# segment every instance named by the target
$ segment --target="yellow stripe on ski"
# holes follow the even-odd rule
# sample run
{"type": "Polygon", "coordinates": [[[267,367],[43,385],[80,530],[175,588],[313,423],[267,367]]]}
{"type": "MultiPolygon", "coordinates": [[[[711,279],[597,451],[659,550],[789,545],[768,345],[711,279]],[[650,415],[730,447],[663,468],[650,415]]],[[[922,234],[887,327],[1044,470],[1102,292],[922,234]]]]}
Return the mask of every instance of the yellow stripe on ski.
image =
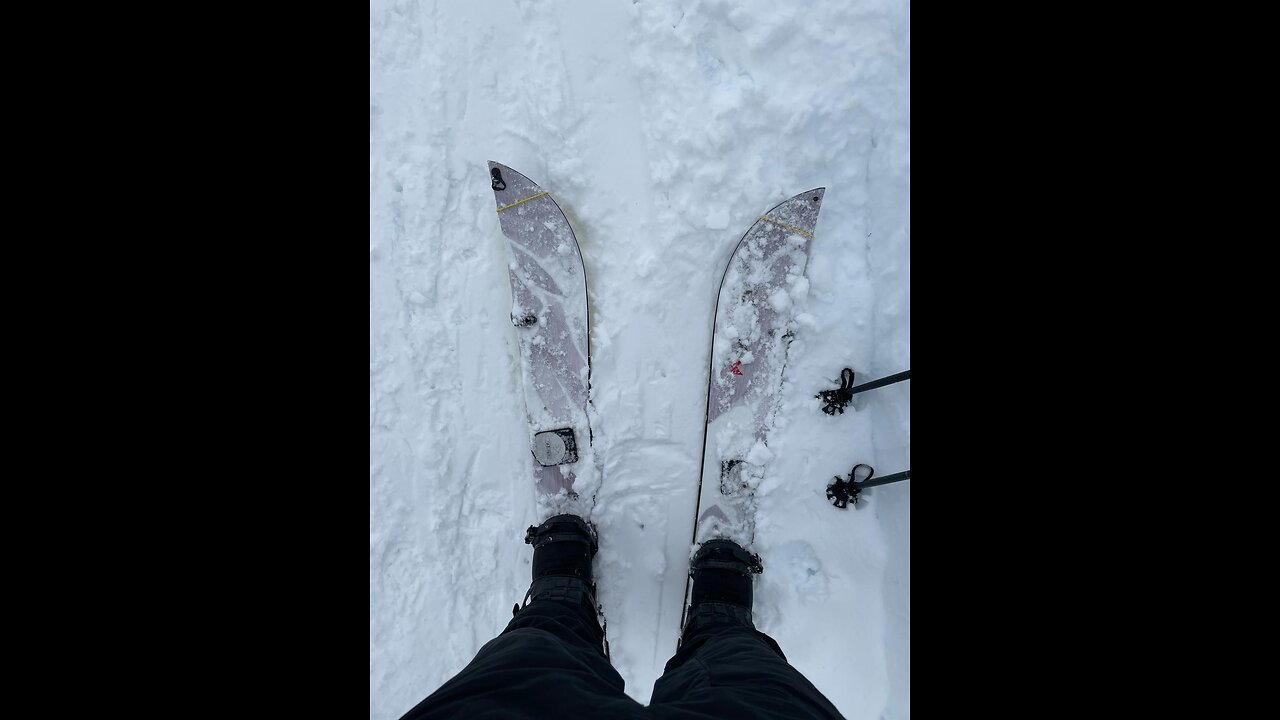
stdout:
{"type": "Polygon", "coordinates": [[[496,212],[500,212],[549,194],[548,190],[542,192],[504,206],[498,207],[496,212]]]}
{"type": "Polygon", "coordinates": [[[779,226],[810,239],[813,239],[813,234],[800,228],[788,224],[774,219],[766,215],[767,216],[761,216],[760,219],[779,226]]]}

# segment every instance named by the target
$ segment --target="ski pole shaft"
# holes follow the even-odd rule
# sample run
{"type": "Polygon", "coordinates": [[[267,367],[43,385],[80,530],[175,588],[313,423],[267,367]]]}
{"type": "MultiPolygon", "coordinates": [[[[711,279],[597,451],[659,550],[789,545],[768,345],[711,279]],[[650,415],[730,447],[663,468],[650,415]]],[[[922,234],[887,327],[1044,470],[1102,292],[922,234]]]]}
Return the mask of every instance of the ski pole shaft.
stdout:
{"type": "Polygon", "coordinates": [[[861,392],[878,388],[905,380],[909,379],[910,371],[908,370],[890,376],[858,385],[850,389],[850,394],[855,394],[861,392]]]}
{"type": "Polygon", "coordinates": [[[862,489],[878,486],[900,481],[908,480],[911,472],[907,470],[883,477],[874,477],[864,482],[859,482],[855,483],[855,487],[862,489]]]}

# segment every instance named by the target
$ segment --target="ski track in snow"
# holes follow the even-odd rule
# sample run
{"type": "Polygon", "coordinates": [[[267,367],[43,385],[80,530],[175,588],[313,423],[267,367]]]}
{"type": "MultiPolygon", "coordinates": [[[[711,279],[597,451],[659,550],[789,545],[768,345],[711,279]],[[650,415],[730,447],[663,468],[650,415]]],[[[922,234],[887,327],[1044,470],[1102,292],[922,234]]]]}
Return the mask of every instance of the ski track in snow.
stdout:
{"type": "Polygon", "coordinates": [[[851,366],[861,382],[909,368],[909,4],[880,0],[780,5],[759,0],[512,1],[477,4],[372,0],[370,10],[370,718],[394,720],[466,665],[481,646],[502,630],[528,586],[531,554],[521,538],[536,513],[505,253],[484,163],[493,159],[519,170],[554,194],[581,245],[591,300],[592,424],[603,478],[594,518],[602,537],[596,570],[615,665],[634,698],[645,703],[676,643],[696,502],[714,302],[725,263],[743,233],[768,208],[806,188],[827,187],[808,266],[809,289],[784,375],[783,402],[769,442],[774,457],[760,486],[755,548],[766,566],[756,583],[756,623],[778,641],[789,659],[850,719],[910,718],[910,481],[870,490],[860,510],[836,511],[825,501],[825,482],[864,461],[883,475],[910,467],[910,382],[859,395],[843,416],[824,416],[815,392],[838,386],[840,368],[851,366]]]}

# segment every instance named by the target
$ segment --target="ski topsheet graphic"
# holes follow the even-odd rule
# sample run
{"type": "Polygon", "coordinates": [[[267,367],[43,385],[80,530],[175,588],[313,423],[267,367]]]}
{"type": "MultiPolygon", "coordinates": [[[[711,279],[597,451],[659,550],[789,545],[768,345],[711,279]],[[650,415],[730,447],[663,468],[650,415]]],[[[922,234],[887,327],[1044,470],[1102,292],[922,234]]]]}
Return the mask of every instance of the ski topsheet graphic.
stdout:
{"type": "Polygon", "coordinates": [[[589,364],[589,320],[585,271],[576,237],[562,211],[550,194],[522,174],[493,161],[488,163],[501,229],[507,239],[508,263],[512,300],[511,318],[519,343],[530,444],[540,517],[569,512],[589,519],[600,479],[592,455],[588,410],[589,364]]]}
{"type": "Polygon", "coordinates": [[[787,350],[794,333],[793,291],[803,291],[809,250],[825,189],[819,188],[795,196],[771,209],[752,225],[738,244],[725,271],[717,301],[712,342],[703,457],[694,541],[698,545],[713,538],[728,538],[749,549],[754,538],[755,493],[771,455],[766,440],[778,402],[787,350]]]}

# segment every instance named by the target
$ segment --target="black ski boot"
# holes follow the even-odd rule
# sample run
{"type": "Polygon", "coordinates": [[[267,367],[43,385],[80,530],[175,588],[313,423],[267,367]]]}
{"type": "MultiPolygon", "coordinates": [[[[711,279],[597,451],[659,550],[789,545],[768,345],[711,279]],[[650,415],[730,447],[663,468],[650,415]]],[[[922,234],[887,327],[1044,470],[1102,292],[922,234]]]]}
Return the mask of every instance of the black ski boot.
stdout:
{"type": "Polygon", "coordinates": [[[752,618],[753,592],[753,575],[763,571],[759,556],[748,552],[735,542],[725,539],[714,539],[704,543],[697,551],[691,563],[692,597],[683,635],[686,639],[697,627],[724,623],[744,625],[754,629],[752,618]]]}
{"type": "MultiPolygon", "coordinates": [[[[582,603],[594,615],[598,610],[595,598],[595,585],[593,581],[592,561],[598,549],[598,541],[594,528],[579,516],[566,514],[551,517],[538,526],[530,526],[527,531],[525,542],[534,546],[532,582],[523,604],[545,600],[558,600],[582,603]]],[[[513,610],[513,615],[522,607],[518,603],[513,610]]]]}

